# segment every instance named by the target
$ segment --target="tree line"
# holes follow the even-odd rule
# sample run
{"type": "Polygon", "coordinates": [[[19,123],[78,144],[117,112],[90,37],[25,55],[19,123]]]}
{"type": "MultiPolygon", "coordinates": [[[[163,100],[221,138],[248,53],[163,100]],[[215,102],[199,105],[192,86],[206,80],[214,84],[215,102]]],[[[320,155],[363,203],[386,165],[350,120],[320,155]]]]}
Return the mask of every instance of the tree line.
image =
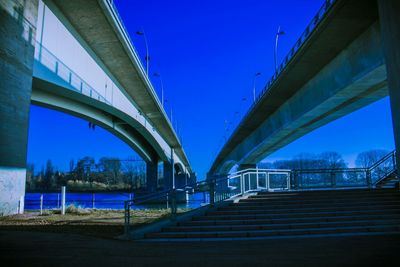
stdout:
{"type": "MultiPolygon", "coordinates": [[[[121,160],[117,158],[103,157],[96,162],[92,157],[86,156],[76,162],[72,159],[69,164],[69,171],[60,171],[53,164],[51,160],[47,161],[45,166],[43,166],[37,171],[34,164],[28,164],[27,169],[27,173],[26,188],[28,192],[42,191],[58,191],[61,186],[67,186],[69,191],[137,191],[144,190],[146,186],[146,163],[142,160],[138,158],[132,158],[125,160],[121,160]]],[[[301,153],[288,160],[277,160],[273,162],[261,162],[258,166],[259,168],[280,169],[334,169],[347,168],[348,164],[344,160],[341,154],[337,152],[324,152],[319,154],[301,153]]],[[[359,153],[355,161],[356,167],[367,168],[388,154],[388,151],[375,149],[359,153]]],[[[159,166],[158,175],[158,186],[163,187],[163,170],[159,166]]]]}
{"type": "MultiPolygon", "coordinates": [[[[330,152],[325,152],[318,154],[305,153],[301,153],[288,160],[277,160],[273,162],[261,162],[258,166],[259,168],[280,169],[334,169],[347,168],[348,164],[344,160],[341,154],[337,152],[332,151],[330,152]]],[[[365,168],[369,167],[378,161],[390,152],[386,150],[376,149],[360,152],[355,159],[355,163],[356,167],[365,168]]]]}
{"type": "MultiPolygon", "coordinates": [[[[27,191],[58,191],[61,186],[67,186],[70,191],[124,191],[143,190],[146,186],[146,163],[142,160],[138,158],[130,158],[126,160],[121,160],[117,158],[103,157],[96,162],[94,158],[87,156],[76,161],[71,160],[69,164],[69,171],[61,171],[53,164],[51,160],[47,160],[46,165],[42,166],[40,170],[36,169],[34,164],[28,164],[27,169],[27,181],[26,183],[27,191]]],[[[162,173],[160,170],[159,181],[160,185],[162,182],[162,173]]]]}

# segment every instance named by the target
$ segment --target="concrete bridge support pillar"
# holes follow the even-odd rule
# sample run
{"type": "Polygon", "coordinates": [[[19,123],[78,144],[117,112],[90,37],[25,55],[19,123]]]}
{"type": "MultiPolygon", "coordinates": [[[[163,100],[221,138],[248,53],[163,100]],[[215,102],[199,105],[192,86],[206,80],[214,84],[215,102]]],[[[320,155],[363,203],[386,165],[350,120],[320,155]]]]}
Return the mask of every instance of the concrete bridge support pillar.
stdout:
{"type": "Polygon", "coordinates": [[[185,173],[183,172],[179,172],[181,173],[175,174],[176,187],[179,188],[177,187],[182,187],[186,185],[187,177],[185,173]]]}
{"type": "Polygon", "coordinates": [[[170,161],[164,161],[164,190],[168,190],[173,188],[173,178],[174,180],[173,166],[170,161]]]}
{"type": "Polygon", "coordinates": [[[147,162],[146,165],[146,183],[147,191],[150,192],[155,192],[157,189],[158,171],[158,163],[156,162],[147,162]]]}
{"type": "Polygon", "coordinates": [[[400,49],[400,1],[396,0],[378,0],[379,14],[379,18],[383,43],[386,65],[391,108],[392,114],[392,119],[397,156],[397,163],[400,164],[400,49]]]}
{"type": "Polygon", "coordinates": [[[31,95],[33,65],[34,57],[34,42],[35,38],[38,7],[38,0],[33,0],[21,1],[0,1],[0,103],[0,216],[23,212],[23,204],[25,192],[27,145],[30,103],[31,95]]]}

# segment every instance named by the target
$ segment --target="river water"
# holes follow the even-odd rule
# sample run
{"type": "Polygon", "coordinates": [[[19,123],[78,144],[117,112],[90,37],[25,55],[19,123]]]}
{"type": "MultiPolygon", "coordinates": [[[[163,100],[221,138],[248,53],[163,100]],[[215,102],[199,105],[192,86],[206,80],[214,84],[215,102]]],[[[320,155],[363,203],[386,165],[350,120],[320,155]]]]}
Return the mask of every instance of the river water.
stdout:
{"type": "MultiPolygon", "coordinates": [[[[78,207],[83,208],[110,209],[124,209],[124,201],[134,198],[134,193],[70,193],[66,192],[66,206],[73,204],[78,207]]],[[[25,193],[25,210],[36,210],[40,209],[41,195],[43,195],[43,209],[56,209],[61,207],[61,193],[25,193]]],[[[179,203],[178,208],[197,208],[205,204],[208,200],[208,195],[201,192],[189,195],[187,201],[184,203],[179,203]]],[[[134,209],[159,208],[167,208],[167,203],[141,205],[134,205],[130,207],[134,209]]]]}

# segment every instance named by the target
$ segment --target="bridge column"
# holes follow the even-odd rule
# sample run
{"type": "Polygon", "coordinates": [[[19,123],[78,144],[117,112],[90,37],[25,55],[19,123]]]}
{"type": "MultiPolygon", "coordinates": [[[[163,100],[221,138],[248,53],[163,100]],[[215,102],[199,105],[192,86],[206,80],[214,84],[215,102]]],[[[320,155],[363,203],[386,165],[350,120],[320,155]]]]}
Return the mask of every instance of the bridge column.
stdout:
{"type": "Polygon", "coordinates": [[[148,192],[155,192],[157,189],[158,171],[158,162],[147,162],[146,165],[146,187],[148,192]]]}
{"type": "Polygon", "coordinates": [[[37,20],[38,4],[38,0],[30,0],[26,1],[0,1],[0,8],[0,110],[0,216],[5,215],[19,213],[23,213],[23,204],[25,192],[27,145],[30,103],[31,95],[34,52],[35,29],[37,20]]]}
{"type": "Polygon", "coordinates": [[[173,166],[170,161],[164,161],[164,166],[163,170],[164,174],[164,190],[168,190],[173,188],[173,166]]]}
{"type": "Polygon", "coordinates": [[[397,163],[400,164],[400,49],[400,1],[396,0],[378,0],[379,14],[379,19],[381,28],[381,32],[385,57],[388,83],[391,107],[394,136],[397,153],[397,163]]]}
{"type": "Polygon", "coordinates": [[[187,181],[187,177],[186,173],[182,172],[181,173],[175,174],[176,187],[178,188],[181,187],[185,186],[187,181]]]}

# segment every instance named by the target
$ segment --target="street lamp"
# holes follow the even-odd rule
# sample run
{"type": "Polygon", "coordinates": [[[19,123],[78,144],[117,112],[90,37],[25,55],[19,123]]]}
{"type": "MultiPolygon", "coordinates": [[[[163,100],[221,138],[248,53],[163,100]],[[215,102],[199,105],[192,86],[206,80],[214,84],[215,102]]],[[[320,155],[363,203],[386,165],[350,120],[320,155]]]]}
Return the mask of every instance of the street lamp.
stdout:
{"type": "Polygon", "coordinates": [[[147,38],[145,33],[143,29],[142,31],[137,31],[136,34],[140,36],[143,36],[145,44],[146,50],[145,63],[146,61],[146,74],[148,77],[149,71],[149,63],[150,59],[149,55],[148,44],[147,38]]]}
{"type": "Polygon", "coordinates": [[[283,30],[282,32],[279,25],[276,35],[275,45],[274,54],[275,70],[276,73],[278,69],[277,64],[277,54],[278,44],[278,40],[280,35],[284,35],[285,33],[283,30]]]}
{"type": "Polygon", "coordinates": [[[164,107],[164,96],[163,81],[161,75],[158,73],[154,73],[154,76],[159,78],[160,79],[161,91],[161,99],[162,107],[164,107]]]}
{"type": "Polygon", "coordinates": [[[253,80],[253,98],[255,104],[256,101],[256,78],[262,74],[259,72],[257,72],[254,77],[253,80]]]}

